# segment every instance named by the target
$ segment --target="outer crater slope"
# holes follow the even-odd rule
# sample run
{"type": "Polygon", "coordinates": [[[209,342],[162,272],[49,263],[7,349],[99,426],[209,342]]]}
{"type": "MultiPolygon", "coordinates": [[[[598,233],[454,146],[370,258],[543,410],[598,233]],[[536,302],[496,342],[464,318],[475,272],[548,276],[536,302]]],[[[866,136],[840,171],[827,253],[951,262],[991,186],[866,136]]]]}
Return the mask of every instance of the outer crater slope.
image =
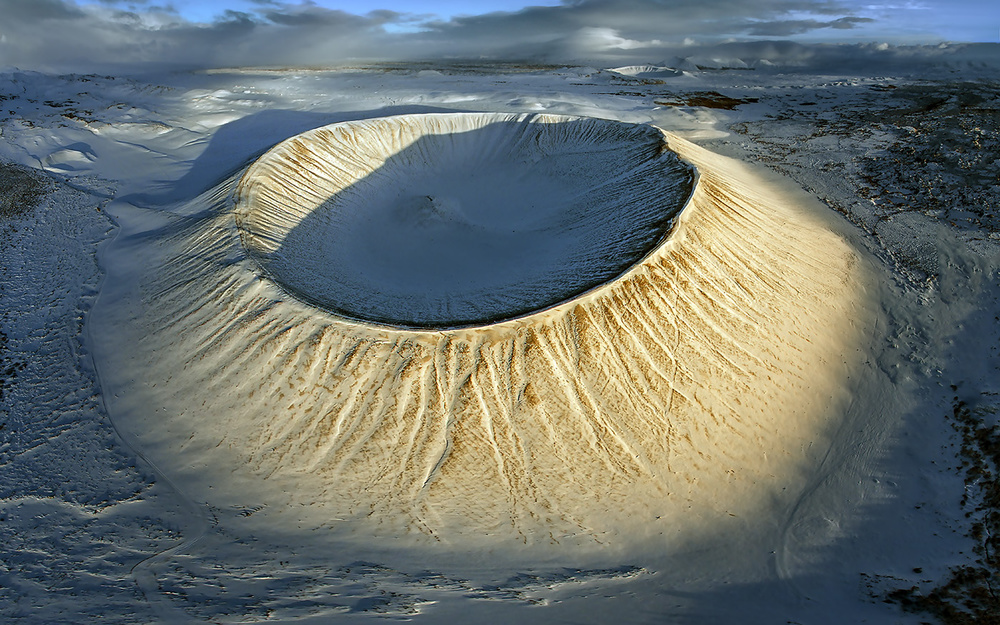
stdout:
{"type": "MultiPolygon", "coordinates": [[[[288,141],[247,169],[231,202],[231,182],[196,202],[185,221],[162,229],[158,254],[130,264],[147,268],[138,306],[122,309],[123,323],[106,322],[132,355],[108,376],[111,411],[141,435],[150,456],[168,474],[216,488],[202,496],[218,498],[233,475],[249,481],[257,498],[315,509],[323,516],[393,537],[409,533],[481,541],[485,535],[567,544],[606,544],[665,534],[673,541],[737,523],[773,523],[775,510],[789,510],[810,480],[849,404],[875,318],[877,282],[871,268],[814,200],[738,163],[651,127],[587,120],[455,115],[367,121],[320,129],[288,141]],[[504,238],[489,211],[506,206],[512,192],[496,179],[453,190],[402,171],[434,150],[455,151],[448,166],[465,167],[464,156],[500,164],[513,145],[524,158],[537,148],[559,155],[552,163],[504,165],[547,180],[538,195],[551,201],[580,186],[579,203],[544,204],[516,219],[527,259],[494,270],[474,252],[504,238]],[[448,266],[451,247],[398,273],[411,254],[405,232],[429,227],[471,259],[453,278],[426,274],[434,261],[448,266]],[[355,279],[399,288],[380,292],[352,283],[332,285],[327,266],[350,267],[355,279]],[[348,235],[328,245],[322,236],[339,233],[389,235],[377,243],[389,262],[348,235]],[[697,179],[682,213],[672,212],[688,175],[673,154],[697,168],[697,179]],[[439,306],[417,295],[455,284],[463,295],[439,306]],[[607,172],[586,164],[580,151],[606,146],[607,172]],[[343,209],[362,205],[375,196],[371,224],[343,209]],[[353,163],[345,172],[323,153],[329,145],[353,163]],[[607,256],[613,261],[585,280],[570,280],[607,256]],[[597,217],[574,213],[599,201],[611,203],[597,217]],[[486,189],[494,200],[477,207],[467,201],[486,189]],[[607,123],[621,136],[590,141],[607,123]],[[454,147],[467,139],[479,147],[470,154],[454,147]],[[397,194],[410,213],[393,214],[397,194]],[[547,291],[550,281],[573,287],[547,291]],[[629,243],[624,259],[614,246],[629,243]],[[315,249],[315,264],[301,265],[315,249]]],[[[118,246],[118,254],[148,248],[148,233],[131,233],[118,246]]]]}

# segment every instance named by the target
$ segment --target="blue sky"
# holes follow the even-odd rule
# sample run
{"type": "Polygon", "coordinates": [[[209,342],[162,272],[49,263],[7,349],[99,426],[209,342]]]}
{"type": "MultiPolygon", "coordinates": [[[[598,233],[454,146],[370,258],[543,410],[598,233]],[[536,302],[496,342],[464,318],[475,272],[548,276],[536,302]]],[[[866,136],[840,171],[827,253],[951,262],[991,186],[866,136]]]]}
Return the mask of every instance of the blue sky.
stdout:
{"type": "Polygon", "coordinates": [[[866,54],[893,46],[935,46],[943,42],[1000,42],[1000,0],[693,0],[481,0],[374,0],[363,5],[349,0],[0,0],[0,65],[57,70],[132,65],[187,67],[325,65],[357,61],[474,59],[589,64],[655,63],[711,50],[781,62],[786,55],[790,66],[814,58],[817,48],[829,53],[829,43],[856,47],[866,54]]]}

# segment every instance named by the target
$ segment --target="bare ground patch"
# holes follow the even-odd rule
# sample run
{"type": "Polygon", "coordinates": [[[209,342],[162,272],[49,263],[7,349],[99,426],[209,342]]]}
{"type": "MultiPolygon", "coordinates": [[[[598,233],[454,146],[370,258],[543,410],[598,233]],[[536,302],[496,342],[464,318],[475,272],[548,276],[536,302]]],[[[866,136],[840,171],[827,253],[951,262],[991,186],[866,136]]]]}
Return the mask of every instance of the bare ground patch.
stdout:
{"type": "Polygon", "coordinates": [[[36,206],[47,191],[47,184],[44,179],[27,168],[12,164],[0,162],[0,218],[10,218],[26,213],[36,206]]]}

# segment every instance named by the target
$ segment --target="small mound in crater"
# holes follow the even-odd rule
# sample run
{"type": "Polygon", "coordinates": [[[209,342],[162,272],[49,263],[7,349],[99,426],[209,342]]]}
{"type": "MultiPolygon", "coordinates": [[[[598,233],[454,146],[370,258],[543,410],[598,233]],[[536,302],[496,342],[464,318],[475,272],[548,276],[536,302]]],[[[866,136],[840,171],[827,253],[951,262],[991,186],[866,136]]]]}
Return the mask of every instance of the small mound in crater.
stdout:
{"type": "Polygon", "coordinates": [[[400,327],[441,328],[482,325],[529,314],[570,299],[620,275],[649,254],[662,241],[692,191],[692,170],[665,147],[663,133],[651,126],[547,115],[466,114],[404,115],[334,124],[288,139],[264,155],[245,173],[238,192],[237,217],[244,246],[267,273],[287,291],[310,303],[347,318],[400,327]]]}

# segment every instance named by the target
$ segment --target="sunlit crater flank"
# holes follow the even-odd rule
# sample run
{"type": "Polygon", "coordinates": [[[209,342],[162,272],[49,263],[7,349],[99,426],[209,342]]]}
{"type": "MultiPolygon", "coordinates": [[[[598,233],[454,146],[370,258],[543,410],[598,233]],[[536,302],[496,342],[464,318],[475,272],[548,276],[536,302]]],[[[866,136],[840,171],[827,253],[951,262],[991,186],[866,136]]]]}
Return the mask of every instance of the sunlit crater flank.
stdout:
{"type": "Polygon", "coordinates": [[[194,201],[183,227],[165,228],[155,249],[140,235],[136,245],[155,254],[136,266],[142,306],[122,306],[109,313],[107,336],[128,343],[129,362],[103,376],[115,393],[112,406],[147,443],[146,452],[164,470],[218,505],[245,505],[247,498],[361,534],[405,540],[546,545],[596,549],[651,541],[668,549],[707,532],[729,532],[732,524],[773,528],[773,511],[794,507],[846,409],[874,315],[875,277],[816,200],[732,159],[724,158],[651,126],[539,115],[456,114],[394,117],[337,124],[313,130],[277,145],[233,180],[194,201]]]}
{"type": "Polygon", "coordinates": [[[241,185],[238,221],[246,248],[276,281],[299,298],[347,318],[411,328],[448,328],[489,323],[524,315],[560,303],[620,275],[659,245],[691,192],[691,169],[666,148],[663,133],[649,126],[544,115],[448,114],[395,117],[337,124],[303,134],[279,145],[248,170],[241,185]]]}

